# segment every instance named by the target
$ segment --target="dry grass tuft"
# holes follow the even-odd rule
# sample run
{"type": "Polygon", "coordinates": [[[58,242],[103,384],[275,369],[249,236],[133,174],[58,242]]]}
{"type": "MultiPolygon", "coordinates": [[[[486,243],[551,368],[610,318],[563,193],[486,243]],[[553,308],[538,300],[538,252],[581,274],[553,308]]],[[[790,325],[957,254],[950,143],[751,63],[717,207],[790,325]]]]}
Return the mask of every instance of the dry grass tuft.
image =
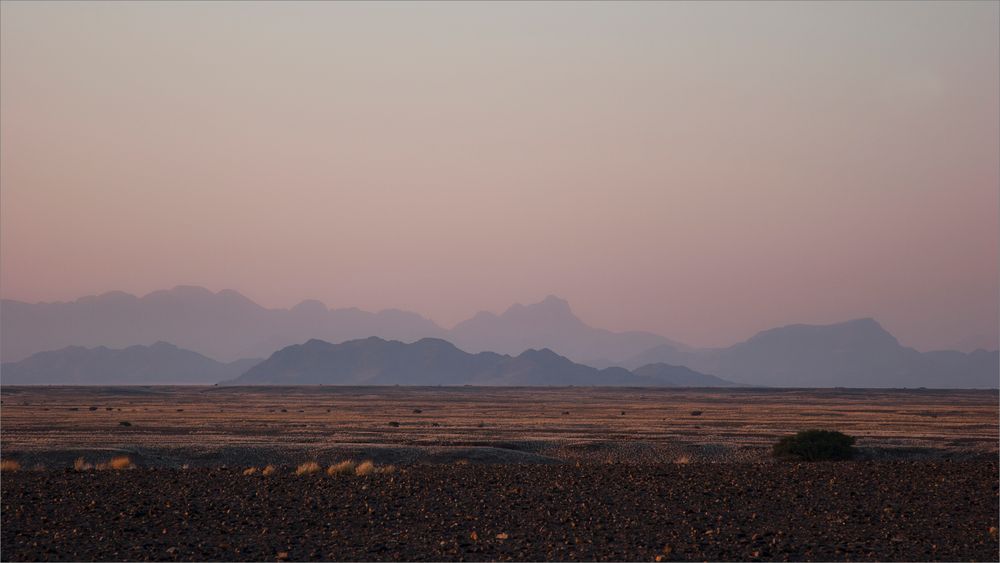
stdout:
{"type": "Polygon", "coordinates": [[[19,462],[12,460],[0,460],[0,471],[15,471],[20,470],[21,466],[19,462]]]}
{"type": "Polygon", "coordinates": [[[249,467],[244,470],[243,473],[244,476],[247,476],[255,474],[258,470],[258,468],[256,467],[249,467]]]}
{"type": "Polygon", "coordinates": [[[377,467],[375,471],[379,474],[391,474],[396,471],[396,467],[393,465],[385,465],[387,466],[377,467]]]}
{"type": "Polygon", "coordinates": [[[356,467],[355,472],[357,476],[365,476],[371,474],[375,471],[375,466],[373,462],[369,460],[363,462],[356,467]]]}
{"type": "Polygon", "coordinates": [[[128,469],[134,468],[134,465],[128,456],[117,456],[111,459],[109,464],[111,469],[115,470],[119,470],[128,469]]]}
{"type": "Polygon", "coordinates": [[[262,475],[264,476],[268,476],[274,473],[275,473],[276,469],[274,466],[269,464],[262,471],[262,475]]]}
{"type": "Polygon", "coordinates": [[[88,470],[93,469],[93,465],[85,461],[84,457],[78,457],[74,462],[73,468],[77,471],[84,471],[88,470]]]}
{"type": "Polygon", "coordinates": [[[133,469],[135,466],[128,456],[116,456],[106,463],[97,464],[94,468],[100,470],[105,470],[109,469],[114,470],[118,470],[133,469]]]}
{"type": "Polygon", "coordinates": [[[295,472],[296,475],[311,474],[318,472],[321,468],[317,462],[313,461],[309,461],[299,465],[295,472]]]}
{"type": "Polygon", "coordinates": [[[674,463],[684,465],[688,464],[691,460],[691,456],[687,454],[683,454],[681,455],[675,459],[674,463]]]}
{"type": "Polygon", "coordinates": [[[331,476],[347,474],[351,474],[355,472],[356,463],[352,460],[346,460],[330,466],[327,468],[326,473],[331,476]]]}

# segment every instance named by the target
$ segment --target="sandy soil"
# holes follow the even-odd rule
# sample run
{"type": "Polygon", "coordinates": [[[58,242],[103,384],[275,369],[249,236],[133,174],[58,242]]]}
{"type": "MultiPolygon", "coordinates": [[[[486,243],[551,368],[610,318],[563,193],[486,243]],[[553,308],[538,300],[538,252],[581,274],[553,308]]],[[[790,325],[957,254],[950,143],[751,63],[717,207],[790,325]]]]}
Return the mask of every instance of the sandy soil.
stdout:
{"type": "Polygon", "coordinates": [[[312,387],[296,388],[160,387],[104,388],[58,387],[48,388],[4,387],[0,390],[0,440],[4,458],[17,458],[24,465],[69,466],[77,456],[100,458],[119,452],[130,453],[141,465],[242,465],[365,456],[389,463],[474,461],[499,463],[568,461],[658,463],[686,457],[692,461],[766,461],[768,448],[780,436],[807,428],[837,429],[855,436],[864,456],[879,458],[961,456],[979,453],[996,454],[998,437],[998,396],[995,391],[869,390],[716,390],[555,388],[549,389],[312,387]]]}

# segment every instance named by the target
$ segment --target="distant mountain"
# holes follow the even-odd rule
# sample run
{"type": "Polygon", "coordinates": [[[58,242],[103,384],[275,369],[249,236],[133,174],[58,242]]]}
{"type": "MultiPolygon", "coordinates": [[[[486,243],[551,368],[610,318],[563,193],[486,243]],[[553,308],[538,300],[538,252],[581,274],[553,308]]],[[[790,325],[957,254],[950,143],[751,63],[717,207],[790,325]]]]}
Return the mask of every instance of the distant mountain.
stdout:
{"type": "Polygon", "coordinates": [[[997,388],[1000,383],[1000,353],[980,350],[969,354],[953,351],[943,351],[922,353],[902,345],[872,318],[866,318],[828,325],[790,325],[761,332],[746,341],[727,348],[679,351],[668,347],[654,347],[623,363],[627,368],[659,361],[684,365],[701,372],[712,373],[735,382],[757,385],[791,387],[878,387],[997,388]]]}
{"type": "Polygon", "coordinates": [[[683,387],[728,387],[738,385],[730,381],[710,375],[697,372],[685,366],[672,365],[663,363],[653,363],[634,369],[633,373],[638,376],[651,378],[672,386],[683,387]]]}
{"type": "MultiPolygon", "coordinates": [[[[286,346],[314,339],[330,342],[345,342],[372,336],[404,342],[443,338],[472,353],[489,351],[521,358],[521,364],[505,364],[506,371],[476,372],[483,382],[530,380],[540,370],[531,363],[544,363],[552,358],[522,356],[524,351],[548,349],[567,360],[599,369],[622,367],[629,369],[662,363],[712,374],[740,384],[800,387],[951,387],[996,388],[1000,385],[1000,354],[996,350],[920,352],[902,345],[870,317],[831,325],[791,325],[764,331],[729,348],[696,349],[648,332],[614,332],[589,326],[575,315],[566,301],[552,295],[533,305],[515,304],[501,314],[482,312],[448,330],[415,313],[391,309],[374,313],[353,308],[329,309],[322,302],[307,300],[290,309],[266,309],[231,289],[215,292],[195,286],[180,286],[139,297],[118,291],[65,303],[27,303],[4,299],[0,305],[0,357],[7,362],[22,360],[38,352],[73,346],[122,348],[162,341],[226,362],[248,357],[267,357],[286,346]]],[[[575,381],[594,376],[581,372],[565,376],[575,381]]],[[[619,372],[608,372],[600,377],[627,377],[619,372]]],[[[548,369],[545,373],[549,377],[558,370],[548,369]]]]}
{"type": "MultiPolygon", "coordinates": [[[[445,340],[426,338],[411,344],[373,337],[336,344],[313,339],[303,344],[286,347],[227,384],[240,385],[288,385],[311,384],[344,385],[486,385],[560,386],[565,385],[596,386],[676,386],[675,380],[658,373],[651,372],[639,375],[617,367],[600,370],[573,362],[547,349],[525,351],[516,356],[503,355],[492,352],[466,353],[445,340]]],[[[721,380],[687,370],[687,385],[712,386],[721,380]]]]}
{"type": "Polygon", "coordinates": [[[314,338],[340,341],[373,335],[410,341],[429,336],[441,336],[446,332],[433,322],[414,313],[392,310],[372,313],[354,309],[329,309],[319,301],[305,301],[291,309],[265,309],[232,289],[215,292],[196,286],[178,286],[171,290],[156,291],[142,297],[120,292],[112,292],[68,302],[30,304],[12,300],[3,300],[0,306],[0,356],[5,361],[18,361],[37,352],[71,346],[106,346],[118,348],[167,341],[214,358],[229,361],[246,357],[265,357],[282,347],[314,338]]]}
{"type": "Polygon", "coordinates": [[[466,350],[518,354],[531,348],[549,348],[574,360],[599,366],[616,364],[657,345],[683,351],[688,347],[647,332],[616,332],[590,327],[574,315],[566,301],[553,296],[532,305],[515,304],[500,316],[483,311],[449,331],[413,312],[386,310],[374,313],[353,308],[329,309],[320,301],[306,300],[290,309],[266,309],[233,290],[214,292],[195,286],[180,286],[139,297],[123,292],[112,292],[65,302],[32,304],[5,299],[0,306],[0,356],[5,361],[17,361],[37,352],[75,345],[122,347],[165,340],[220,360],[266,356],[283,347],[313,339],[339,342],[372,336],[411,342],[423,338],[447,338],[466,350]]]}
{"type": "Polygon", "coordinates": [[[110,349],[105,347],[89,348],[74,346],[57,350],[37,353],[22,361],[0,364],[0,384],[7,385],[58,384],[79,385],[140,385],[163,384],[211,384],[237,376],[261,361],[260,359],[246,359],[228,363],[221,363],[194,352],[182,349],[166,342],[158,342],[150,346],[133,346],[123,349],[110,349]]]}
{"type": "Polygon", "coordinates": [[[510,354],[518,354],[525,350],[536,348],[547,348],[576,361],[601,367],[625,360],[653,347],[666,347],[679,351],[687,350],[687,346],[648,332],[615,332],[591,327],[576,317],[565,300],[550,295],[541,302],[529,305],[515,304],[500,315],[482,311],[470,319],[456,325],[449,333],[449,339],[463,349],[474,352],[488,350],[510,354]]]}

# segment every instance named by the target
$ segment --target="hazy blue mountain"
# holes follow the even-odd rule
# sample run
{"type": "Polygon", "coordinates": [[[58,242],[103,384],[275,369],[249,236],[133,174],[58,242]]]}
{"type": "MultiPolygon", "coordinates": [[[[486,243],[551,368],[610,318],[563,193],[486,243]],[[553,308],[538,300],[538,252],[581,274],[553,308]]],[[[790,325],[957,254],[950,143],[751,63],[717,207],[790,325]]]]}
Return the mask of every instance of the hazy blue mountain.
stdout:
{"type": "Polygon", "coordinates": [[[529,349],[548,348],[575,361],[598,366],[624,361],[649,348],[663,346],[685,351],[686,346],[658,335],[646,332],[615,332],[591,327],[576,317],[565,300],[550,295],[541,302],[529,305],[515,304],[500,315],[482,311],[473,317],[456,325],[449,333],[449,339],[463,349],[475,352],[489,350],[513,355],[529,349]]]}
{"type": "Polygon", "coordinates": [[[282,347],[312,338],[340,341],[373,335],[410,341],[425,337],[443,335],[445,331],[431,321],[416,314],[393,310],[374,313],[353,309],[328,309],[319,301],[306,301],[291,309],[265,309],[233,290],[224,290],[214,293],[201,287],[179,286],[171,290],[156,291],[140,298],[120,291],[82,298],[69,302],[31,304],[5,299],[0,306],[0,356],[5,361],[18,361],[37,352],[71,346],[107,346],[115,348],[166,341],[220,360],[228,361],[248,357],[265,357],[282,347]]]}
{"type": "Polygon", "coordinates": [[[653,363],[636,368],[632,373],[641,377],[648,377],[678,387],[728,387],[738,385],[730,381],[710,375],[697,372],[685,366],[674,365],[663,363],[653,363]]]}
{"type": "Polygon", "coordinates": [[[79,385],[140,385],[163,384],[213,384],[219,381],[237,376],[261,361],[260,359],[245,359],[227,363],[221,363],[197,353],[162,341],[149,346],[132,346],[122,349],[111,349],[104,347],[88,348],[73,346],[52,351],[40,352],[18,362],[4,363],[0,367],[0,385],[60,384],[79,385]]]}
{"type": "MultiPolygon", "coordinates": [[[[546,386],[550,385],[675,386],[674,381],[655,373],[637,375],[618,367],[601,370],[573,362],[548,349],[524,351],[516,356],[503,355],[492,352],[466,353],[445,340],[428,338],[409,344],[372,337],[335,344],[314,339],[303,344],[286,347],[237,378],[225,383],[237,385],[287,385],[310,384],[345,385],[509,385],[546,386]]],[[[703,386],[714,385],[719,379],[703,375],[703,386]]],[[[691,371],[689,377],[693,380],[698,375],[691,371]]]]}
{"type": "Polygon", "coordinates": [[[803,387],[933,387],[997,388],[1000,377],[1000,353],[980,350],[969,354],[955,351],[943,351],[922,353],[902,345],[872,318],[866,318],[828,325],[791,325],[763,331],[746,341],[727,348],[679,351],[666,347],[654,347],[623,363],[627,367],[656,362],[684,365],[700,372],[711,373],[738,383],[770,386],[803,387]]]}

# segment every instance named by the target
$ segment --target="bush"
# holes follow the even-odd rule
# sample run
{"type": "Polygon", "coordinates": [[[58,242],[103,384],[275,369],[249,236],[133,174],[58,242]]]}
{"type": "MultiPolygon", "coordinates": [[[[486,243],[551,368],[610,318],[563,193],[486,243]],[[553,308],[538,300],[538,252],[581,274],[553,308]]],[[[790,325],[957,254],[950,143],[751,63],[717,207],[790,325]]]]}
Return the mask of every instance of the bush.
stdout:
{"type": "Polygon", "coordinates": [[[14,460],[0,460],[0,471],[18,471],[21,467],[20,463],[14,460]]]}
{"type": "Polygon", "coordinates": [[[109,468],[114,470],[131,469],[135,466],[134,465],[128,456],[117,456],[112,458],[108,464],[109,468]]]}
{"type": "Polygon", "coordinates": [[[314,461],[310,461],[299,465],[295,472],[296,475],[311,474],[318,472],[321,469],[318,463],[314,461]]]}
{"type": "Polygon", "coordinates": [[[353,460],[346,460],[328,467],[327,474],[331,476],[354,473],[356,464],[353,460]]]}
{"type": "Polygon", "coordinates": [[[803,461],[844,460],[852,458],[854,452],[853,447],[855,438],[836,431],[818,430],[799,431],[796,435],[782,438],[773,448],[774,457],[797,459],[803,461]]]}

